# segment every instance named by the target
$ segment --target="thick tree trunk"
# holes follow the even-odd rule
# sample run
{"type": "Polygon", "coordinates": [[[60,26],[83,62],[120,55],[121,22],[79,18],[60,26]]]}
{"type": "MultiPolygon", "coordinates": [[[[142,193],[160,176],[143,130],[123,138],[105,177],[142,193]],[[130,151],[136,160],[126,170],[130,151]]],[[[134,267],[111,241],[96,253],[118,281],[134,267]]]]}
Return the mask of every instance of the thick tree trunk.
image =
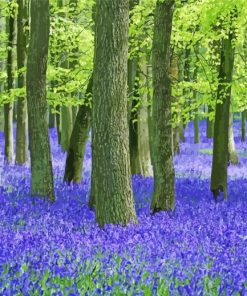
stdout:
{"type": "Polygon", "coordinates": [[[246,139],[246,128],[245,124],[246,118],[246,110],[245,110],[241,112],[241,141],[245,141],[246,139]]]}
{"type": "Polygon", "coordinates": [[[129,136],[127,116],[127,70],[128,46],[129,0],[118,1],[114,0],[105,1],[96,0],[96,36],[93,84],[93,126],[92,141],[94,169],[93,176],[93,182],[95,187],[96,207],[96,219],[101,227],[109,223],[125,225],[131,222],[137,222],[132,192],[129,151],[129,136]]]}
{"type": "MultiPolygon", "coordinates": [[[[85,150],[86,145],[91,125],[91,107],[88,101],[83,104],[84,105],[80,105],[77,115],[72,134],[70,139],[70,143],[67,155],[65,168],[64,181],[70,183],[70,182],[79,183],[81,182],[82,174],[82,168],[85,150]]],[[[91,96],[92,90],[93,80],[91,76],[86,92],[86,97],[91,96]]]]}
{"type": "MultiPolygon", "coordinates": [[[[174,51],[171,57],[171,62],[170,71],[173,84],[174,83],[176,83],[179,79],[179,66],[178,53],[177,55],[174,51]]],[[[172,131],[173,137],[173,155],[179,154],[180,152],[180,143],[179,122],[178,122],[176,127],[174,127],[172,131]]],[[[179,112],[175,111],[173,115],[177,118],[179,117],[179,112]]],[[[176,97],[172,97],[174,103],[175,103],[177,99],[176,97]]]]}
{"type": "Polygon", "coordinates": [[[219,196],[220,192],[224,192],[224,197],[227,198],[227,169],[229,157],[228,152],[228,145],[229,123],[229,115],[231,92],[231,86],[233,69],[234,61],[234,50],[232,46],[232,33],[228,33],[228,37],[222,40],[221,55],[221,59],[219,73],[219,82],[217,96],[217,100],[221,100],[222,103],[216,103],[216,112],[215,119],[214,130],[213,159],[211,177],[211,191],[213,192],[215,200],[219,196]]]}
{"type": "Polygon", "coordinates": [[[228,143],[228,148],[229,162],[236,165],[239,161],[238,160],[238,156],[235,147],[234,137],[233,126],[233,115],[234,114],[230,113],[229,118],[229,127],[228,138],[229,136],[228,143]]]}
{"type": "MultiPolygon", "coordinates": [[[[17,104],[17,120],[16,143],[16,164],[22,165],[27,162],[28,147],[27,138],[27,105],[25,97],[19,97],[17,104]]],[[[17,0],[18,5],[17,28],[17,68],[21,69],[25,66],[26,60],[26,40],[25,27],[27,20],[27,5],[26,0],[17,0]]],[[[25,77],[23,73],[19,71],[18,76],[18,87],[22,89],[25,85],[25,77]]]]}
{"type": "MultiPolygon", "coordinates": [[[[4,104],[4,125],[5,147],[4,156],[5,158],[5,162],[9,163],[13,162],[14,157],[13,138],[13,103],[8,103],[4,104]]],[[[14,12],[12,11],[13,14],[9,16],[8,21],[7,19],[6,25],[8,37],[8,41],[7,62],[7,86],[9,93],[13,87],[13,51],[14,31],[15,25],[14,12]]]]}
{"type": "Polygon", "coordinates": [[[47,119],[48,108],[46,98],[46,75],[49,39],[49,0],[32,0],[31,5],[31,32],[28,56],[27,61],[27,92],[28,114],[29,136],[30,145],[31,167],[32,178],[31,191],[31,195],[36,196],[48,197],[50,201],[54,201],[55,197],[54,192],[52,166],[47,119]]]}
{"type": "Polygon", "coordinates": [[[166,1],[157,1],[155,12],[154,23],[153,52],[153,127],[153,142],[154,189],[154,195],[151,206],[151,209],[155,212],[162,210],[173,210],[175,205],[174,182],[173,152],[172,149],[172,122],[171,103],[172,99],[171,94],[171,78],[169,77],[170,67],[170,41],[172,28],[173,8],[175,1],[171,0],[166,1]]]}

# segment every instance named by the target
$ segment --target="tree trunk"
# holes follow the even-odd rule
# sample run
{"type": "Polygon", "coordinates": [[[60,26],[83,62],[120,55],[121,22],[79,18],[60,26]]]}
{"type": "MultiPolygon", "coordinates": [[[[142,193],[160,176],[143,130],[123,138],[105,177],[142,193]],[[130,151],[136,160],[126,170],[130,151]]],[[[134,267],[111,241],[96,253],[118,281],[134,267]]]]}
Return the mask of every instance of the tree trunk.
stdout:
{"type": "Polygon", "coordinates": [[[52,108],[50,106],[49,108],[49,128],[55,128],[56,124],[56,114],[52,112],[52,108]]]}
{"type": "Polygon", "coordinates": [[[238,164],[238,156],[235,147],[234,137],[233,126],[233,115],[231,112],[229,115],[229,130],[228,135],[229,139],[228,140],[228,148],[229,162],[235,165],[238,164]]]}
{"type": "Polygon", "coordinates": [[[68,151],[69,147],[71,134],[73,129],[72,110],[71,106],[61,106],[61,142],[62,150],[64,151],[68,151]]]}
{"type": "MultiPolygon", "coordinates": [[[[173,84],[174,83],[176,83],[179,79],[179,65],[178,54],[177,54],[174,52],[173,51],[171,58],[171,62],[170,71],[173,84]]],[[[174,127],[172,131],[173,137],[173,155],[179,154],[180,152],[180,138],[179,127],[180,123],[178,122],[176,127],[174,127]]],[[[178,118],[180,114],[178,113],[180,112],[175,111],[174,114],[175,117],[178,118]]],[[[174,103],[175,103],[177,99],[176,97],[172,97],[174,103]]]]}
{"type": "Polygon", "coordinates": [[[28,115],[29,135],[32,179],[31,190],[31,195],[36,196],[48,197],[50,201],[55,201],[52,167],[47,119],[48,108],[46,98],[46,77],[48,50],[49,38],[49,0],[32,0],[31,5],[31,32],[28,56],[27,61],[27,95],[28,115]]]}
{"type": "Polygon", "coordinates": [[[154,21],[153,54],[153,136],[154,186],[154,195],[151,206],[151,209],[155,212],[162,210],[173,210],[175,205],[174,182],[173,152],[172,149],[172,122],[171,103],[172,99],[171,94],[171,78],[169,77],[170,67],[170,41],[172,28],[173,10],[175,2],[174,0],[162,1],[158,0],[156,5],[154,21]]]}
{"type": "Polygon", "coordinates": [[[198,116],[196,113],[194,120],[194,142],[195,144],[199,143],[200,139],[199,126],[199,121],[198,116]]]}
{"type": "Polygon", "coordinates": [[[246,117],[246,110],[245,110],[241,112],[241,141],[245,141],[246,139],[246,129],[245,125],[246,117]]]}
{"type": "Polygon", "coordinates": [[[58,142],[59,146],[61,143],[61,109],[60,105],[57,105],[56,108],[56,126],[57,130],[58,142]]]}
{"type": "MultiPolygon", "coordinates": [[[[77,115],[72,134],[70,139],[70,143],[67,155],[66,162],[64,178],[64,182],[69,182],[80,183],[82,176],[82,168],[85,150],[86,145],[88,138],[89,132],[91,125],[91,107],[89,102],[84,102],[84,104],[80,106],[77,115]]],[[[92,90],[93,80],[91,76],[90,78],[86,92],[86,97],[91,96],[92,90]]]]}
{"type": "MultiPolygon", "coordinates": [[[[138,115],[138,144],[139,158],[141,170],[141,174],[145,176],[152,176],[153,174],[151,162],[150,150],[149,141],[148,115],[148,96],[147,91],[143,92],[142,92],[140,96],[141,100],[141,104],[138,115]]],[[[148,87],[147,82],[147,67],[146,58],[142,58],[139,63],[140,70],[139,73],[139,77],[140,85],[145,87],[146,88],[148,87]]]]}
{"type": "MultiPolygon", "coordinates": [[[[19,97],[17,104],[17,120],[16,143],[16,164],[22,165],[27,162],[28,147],[27,138],[27,108],[26,97],[19,97]]],[[[18,5],[17,28],[17,67],[19,70],[25,67],[26,59],[26,42],[25,27],[27,20],[27,5],[26,0],[17,0],[18,5]]],[[[18,87],[22,89],[25,85],[25,77],[22,71],[18,73],[18,87]]]]}
{"type": "Polygon", "coordinates": [[[4,107],[0,106],[0,131],[4,131],[4,113],[3,108],[4,107]]]}
{"type": "MultiPolygon", "coordinates": [[[[199,123],[198,108],[196,108],[195,112],[195,116],[193,122],[194,120],[194,142],[195,144],[199,143],[200,139],[199,123]]],[[[197,63],[195,63],[194,68],[193,78],[194,82],[197,82],[198,68],[197,63]]],[[[195,90],[193,90],[193,101],[196,102],[197,100],[197,91],[195,90]]],[[[197,48],[199,47],[197,46],[196,46],[197,48]]]]}
{"type": "MultiPolygon", "coordinates": [[[[5,162],[10,163],[14,162],[13,161],[14,156],[13,139],[13,103],[8,103],[4,104],[4,127],[5,145],[5,149],[4,154],[5,158],[5,162]]],[[[7,62],[7,86],[9,93],[13,87],[13,50],[14,32],[15,26],[14,11],[11,11],[11,15],[8,18],[6,25],[8,37],[8,41],[7,62]]],[[[11,2],[8,4],[11,5],[11,2]]]]}
{"type": "Polygon", "coordinates": [[[130,169],[129,146],[129,136],[127,116],[127,74],[128,44],[129,0],[118,1],[114,0],[104,1],[96,0],[96,38],[93,83],[93,125],[92,142],[93,160],[94,164],[93,181],[95,187],[96,207],[96,219],[100,227],[110,223],[125,225],[131,222],[137,222],[133,198],[130,169]]]}
{"type": "MultiPolygon", "coordinates": [[[[213,120],[209,120],[209,118],[207,118],[207,127],[206,134],[207,138],[213,138],[214,130],[214,122],[213,120]]],[[[209,113],[213,112],[213,108],[210,106],[208,106],[208,113],[209,113]]]]}
{"type": "Polygon", "coordinates": [[[227,169],[229,157],[228,156],[228,143],[229,121],[229,115],[231,92],[231,87],[232,77],[234,62],[234,50],[232,46],[232,33],[228,33],[227,37],[222,40],[221,53],[221,57],[219,73],[219,82],[217,96],[217,102],[219,99],[223,103],[216,103],[216,110],[215,119],[214,130],[213,159],[211,177],[211,191],[214,195],[215,200],[220,195],[220,191],[224,193],[224,196],[227,200],[227,169]]]}

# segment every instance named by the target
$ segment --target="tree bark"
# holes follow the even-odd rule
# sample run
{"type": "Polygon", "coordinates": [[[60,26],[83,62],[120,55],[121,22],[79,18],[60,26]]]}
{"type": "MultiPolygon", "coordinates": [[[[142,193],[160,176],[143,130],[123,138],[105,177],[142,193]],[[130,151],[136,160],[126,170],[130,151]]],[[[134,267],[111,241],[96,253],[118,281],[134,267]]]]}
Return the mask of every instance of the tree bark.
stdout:
{"type": "Polygon", "coordinates": [[[62,150],[64,151],[68,151],[70,142],[70,139],[73,128],[72,111],[71,106],[61,106],[61,142],[62,150]]]}
{"type": "MultiPolygon", "coordinates": [[[[214,132],[214,122],[213,120],[209,120],[209,118],[207,118],[207,127],[206,134],[207,138],[213,138],[214,132]]],[[[208,106],[208,113],[209,113],[213,111],[212,108],[213,107],[208,106]]]]}
{"type": "Polygon", "coordinates": [[[82,168],[85,150],[86,145],[88,138],[89,132],[91,125],[91,107],[88,98],[92,93],[93,79],[91,76],[86,91],[86,102],[82,105],[80,105],[79,110],[77,114],[75,122],[71,136],[70,143],[67,155],[66,161],[64,178],[64,182],[70,183],[71,182],[76,183],[80,183],[82,178],[82,168]]]}
{"type": "Polygon", "coordinates": [[[50,106],[49,108],[49,128],[55,128],[56,124],[56,115],[54,112],[53,114],[50,106]]]}
{"type": "Polygon", "coordinates": [[[245,110],[241,112],[241,141],[245,141],[246,139],[246,129],[245,125],[246,117],[246,110],[245,110]]]}
{"type": "MultiPolygon", "coordinates": [[[[149,140],[149,127],[148,122],[149,118],[148,111],[148,95],[147,91],[140,93],[141,105],[138,114],[138,146],[140,167],[141,171],[140,170],[141,175],[148,176],[153,176],[153,172],[151,162],[151,158],[149,140]]],[[[148,89],[147,78],[148,73],[147,68],[147,62],[146,58],[140,58],[139,62],[139,66],[140,70],[139,73],[139,77],[140,85],[148,89]]]]}
{"type": "Polygon", "coordinates": [[[219,82],[217,96],[217,100],[222,101],[222,103],[216,102],[216,109],[214,131],[213,158],[211,177],[211,191],[214,195],[215,200],[220,195],[220,191],[224,193],[224,198],[228,199],[227,198],[227,169],[229,157],[228,152],[228,144],[229,122],[230,101],[231,95],[231,86],[234,62],[234,49],[232,45],[232,41],[233,37],[232,33],[228,32],[227,37],[222,40],[221,51],[221,57],[219,73],[219,82]]]}
{"type": "Polygon", "coordinates": [[[137,222],[134,204],[132,189],[130,169],[129,146],[129,136],[127,116],[127,75],[128,43],[129,1],[125,0],[120,1],[116,0],[103,1],[96,0],[96,38],[93,83],[93,108],[92,151],[94,165],[93,178],[93,183],[95,187],[96,207],[96,219],[100,227],[110,223],[125,225],[131,222],[137,222]]]}
{"type": "MultiPolygon", "coordinates": [[[[179,73],[178,54],[177,54],[174,52],[173,51],[171,58],[171,62],[170,71],[173,84],[174,83],[179,80],[179,73]]],[[[178,122],[176,127],[174,127],[172,131],[173,133],[173,146],[172,144],[173,150],[173,155],[179,154],[180,152],[180,135],[179,131],[180,131],[179,127],[180,123],[178,122]]],[[[179,114],[176,110],[174,115],[178,118],[179,116],[179,114]]],[[[173,102],[175,103],[177,99],[176,97],[172,97],[173,102]]]]}
{"type": "Polygon", "coordinates": [[[173,152],[172,149],[172,122],[171,103],[172,99],[171,94],[171,78],[169,77],[170,67],[170,42],[172,29],[173,9],[175,1],[171,0],[163,1],[158,0],[156,5],[154,21],[153,54],[153,139],[153,154],[154,180],[154,196],[151,204],[151,208],[154,213],[161,210],[173,210],[175,205],[174,182],[173,152]]]}
{"type": "Polygon", "coordinates": [[[27,95],[28,115],[29,135],[32,179],[31,190],[31,195],[36,196],[48,197],[50,201],[54,201],[55,199],[53,180],[52,165],[47,121],[48,109],[46,98],[46,77],[48,50],[49,38],[49,0],[32,0],[31,5],[31,32],[28,56],[27,61],[27,95]]]}
{"type": "MultiPolygon", "coordinates": [[[[27,5],[26,0],[17,0],[18,5],[17,28],[17,67],[20,72],[18,74],[18,87],[22,89],[25,85],[25,76],[22,70],[25,67],[26,61],[26,39],[25,26],[28,20],[27,9],[27,5]]],[[[16,143],[16,164],[21,165],[27,162],[28,153],[27,130],[27,106],[26,97],[19,97],[17,103],[17,120],[16,143]]]]}
{"type": "Polygon", "coordinates": [[[229,162],[235,165],[239,163],[238,158],[237,152],[236,152],[234,139],[233,124],[233,115],[231,112],[229,115],[229,121],[228,142],[228,148],[229,162]]]}
{"type": "MultiPolygon", "coordinates": [[[[4,106],[4,125],[5,147],[4,156],[6,164],[7,163],[12,163],[14,158],[13,137],[13,103],[5,103],[4,106]]],[[[8,41],[7,62],[7,88],[9,92],[10,94],[10,92],[13,87],[13,47],[14,35],[15,23],[14,12],[12,8],[11,14],[8,18],[6,22],[6,25],[8,37],[8,41]]],[[[11,5],[11,1],[9,4],[11,5]]]]}

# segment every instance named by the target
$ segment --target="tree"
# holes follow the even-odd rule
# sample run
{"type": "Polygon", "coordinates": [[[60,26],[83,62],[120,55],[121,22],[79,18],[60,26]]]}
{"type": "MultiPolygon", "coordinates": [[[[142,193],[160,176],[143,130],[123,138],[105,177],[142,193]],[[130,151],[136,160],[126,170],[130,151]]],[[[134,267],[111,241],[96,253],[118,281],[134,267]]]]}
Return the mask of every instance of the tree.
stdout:
{"type": "Polygon", "coordinates": [[[27,84],[26,82],[27,92],[28,118],[31,165],[32,180],[31,185],[31,195],[36,196],[48,197],[51,202],[55,200],[54,190],[49,138],[47,117],[48,108],[46,98],[46,76],[49,36],[49,0],[33,0],[31,3],[31,24],[30,41],[27,60],[27,84]]]}
{"type": "Polygon", "coordinates": [[[174,186],[174,174],[172,143],[172,122],[171,103],[172,99],[171,94],[171,79],[169,75],[170,69],[170,42],[172,29],[173,11],[175,0],[169,0],[163,1],[157,0],[155,11],[153,46],[153,131],[153,156],[154,178],[154,195],[151,206],[151,209],[155,212],[162,210],[173,210],[175,201],[174,186]]]}
{"type": "Polygon", "coordinates": [[[95,55],[93,81],[93,108],[92,141],[92,152],[93,170],[92,181],[95,189],[96,209],[96,219],[101,227],[109,223],[126,225],[131,222],[137,222],[132,192],[130,169],[129,146],[129,137],[127,115],[127,74],[128,44],[129,0],[123,0],[122,1],[114,0],[104,1],[96,0],[96,24],[95,55]]]}
{"type": "MultiPolygon", "coordinates": [[[[231,26],[231,28],[227,30],[225,35],[222,39],[221,44],[221,57],[219,69],[219,75],[218,79],[219,81],[217,95],[216,111],[215,115],[214,134],[213,155],[213,159],[211,177],[211,191],[214,195],[215,200],[219,196],[220,192],[224,192],[224,197],[227,198],[227,169],[229,158],[228,148],[229,128],[230,98],[231,100],[231,87],[234,63],[234,48],[233,44],[234,38],[234,30],[231,26]]],[[[231,13],[231,19],[233,23],[235,16],[233,10],[231,13]]]]}
{"type": "Polygon", "coordinates": [[[88,139],[89,132],[91,125],[91,120],[92,114],[91,105],[89,101],[89,96],[90,98],[92,91],[93,79],[91,75],[88,85],[85,96],[87,96],[85,102],[79,108],[71,136],[70,141],[69,147],[66,160],[65,172],[64,177],[64,181],[70,183],[71,181],[75,183],[80,183],[82,176],[82,168],[86,143],[88,139]]]}
{"type": "Polygon", "coordinates": [[[228,139],[228,150],[229,162],[235,165],[238,164],[238,156],[235,147],[234,137],[233,124],[233,115],[231,112],[229,115],[229,122],[228,139]]]}
{"type": "MultiPolygon", "coordinates": [[[[10,13],[6,22],[6,26],[8,37],[7,63],[7,89],[9,93],[9,97],[13,86],[13,46],[15,26],[15,9],[13,5],[12,7],[12,0],[9,4],[10,13]]],[[[8,164],[12,162],[14,157],[13,144],[13,103],[9,102],[4,104],[4,125],[5,147],[5,160],[8,164]]]]}
{"type": "MultiPolygon", "coordinates": [[[[21,90],[25,85],[25,75],[23,71],[26,61],[26,39],[25,26],[27,22],[27,4],[26,0],[17,0],[18,5],[17,26],[17,57],[18,79],[18,86],[21,90]]],[[[26,100],[25,96],[23,96],[18,98],[17,107],[17,119],[16,142],[16,163],[20,165],[25,163],[27,160],[27,152],[28,148],[27,141],[27,113],[26,100]]]]}

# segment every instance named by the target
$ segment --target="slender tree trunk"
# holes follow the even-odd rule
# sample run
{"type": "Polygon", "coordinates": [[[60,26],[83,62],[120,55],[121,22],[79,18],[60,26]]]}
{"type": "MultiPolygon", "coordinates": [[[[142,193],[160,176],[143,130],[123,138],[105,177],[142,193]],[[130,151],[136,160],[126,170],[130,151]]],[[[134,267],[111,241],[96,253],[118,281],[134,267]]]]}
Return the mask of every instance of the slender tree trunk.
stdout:
{"type": "Polygon", "coordinates": [[[49,107],[49,128],[55,128],[56,124],[56,114],[52,112],[51,107],[49,107]]]}
{"type": "Polygon", "coordinates": [[[57,105],[56,108],[56,124],[58,139],[58,143],[60,146],[61,142],[61,109],[60,105],[57,105]]]}
{"type": "Polygon", "coordinates": [[[71,106],[61,106],[61,144],[63,151],[68,151],[69,147],[70,139],[73,128],[72,111],[72,110],[71,106]]]}
{"type": "Polygon", "coordinates": [[[4,113],[3,108],[4,107],[0,106],[0,131],[4,131],[4,113]]]}
{"type": "MultiPolygon", "coordinates": [[[[91,107],[89,102],[86,102],[82,105],[80,105],[77,115],[70,141],[70,143],[67,155],[65,168],[64,181],[69,183],[72,182],[76,183],[80,183],[82,178],[82,168],[85,150],[86,145],[88,138],[89,132],[91,125],[91,107]]],[[[91,96],[92,90],[93,80],[91,76],[86,92],[86,97],[91,96]]]]}
{"type": "MultiPolygon", "coordinates": [[[[214,122],[213,120],[209,120],[209,118],[207,118],[207,127],[206,134],[207,138],[213,138],[214,132],[214,122]]],[[[208,109],[208,113],[212,112],[213,111],[211,107],[209,105],[208,109]]]]}
{"type": "Polygon", "coordinates": [[[154,195],[151,206],[151,209],[155,212],[162,210],[173,210],[175,205],[174,180],[173,154],[172,147],[172,122],[171,103],[172,99],[171,94],[171,78],[169,77],[170,67],[170,41],[172,28],[173,10],[175,1],[171,0],[163,1],[158,0],[156,5],[154,21],[153,54],[153,128],[154,174],[154,195]]]}
{"type": "Polygon", "coordinates": [[[137,221],[132,192],[129,151],[129,137],[127,115],[127,70],[128,46],[129,0],[118,1],[114,0],[104,1],[96,0],[96,35],[95,54],[93,84],[93,127],[92,142],[93,160],[95,168],[93,175],[93,182],[95,187],[96,207],[96,219],[101,227],[109,223],[126,225],[128,223],[137,221]]]}
{"type": "MultiPolygon", "coordinates": [[[[147,91],[140,93],[141,104],[138,115],[138,144],[139,158],[141,170],[141,174],[145,176],[152,176],[153,174],[151,162],[150,150],[149,141],[148,115],[148,96],[147,91]]],[[[147,88],[148,87],[147,82],[147,65],[146,58],[142,58],[139,62],[140,71],[139,72],[139,77],[140,85],[145,87],[147,88]]]]}
{"type": "MultiPolygon", "coordinates": [[[[4,153],[6,162],[9,163],[13,162],[14,157],[13,138],[13,103],[8,103],[4,104],[4,125],[5,145],[5,149],[4,153]]],[[[8,38],[7,64],[7,86],[9,93],[13,87],[13,50],[14,32],[15,24],[14,11],[12,11],[6,23],[8,38]]]]}
{"type": "Polygon", "coordinates": [[[239,161],[238,160],[238,156],[235,147],[234,137],[233,126],[233,115],[231,112],[229,115],[229,127],[228,138],[229,136],[228,143],[228,148],[229,162],[236,165],[239,161]]]}
{"type": "Polygon", "coordinates": [[[245,141],[246,139],[246,128],[245,124],[246,118],[246,110],[245,110],[241,112],[241,141],[245,141]]]}
{"type": "Polygon", "coordinates": [[[228,33],[227,37],[222,40],[221,55],[220,67],[219,74],[219,82],[217,96],[217,100],[220,100],[224,103],[216,103],[216,112],[215,119],[214,130],[213,159],[211,177],[211,191],[213,192],[215,200],[219,196],[220,192],[224,192],[224,197],[227,198],[227,169],[229,157],[228,154],[228,143],[229,121],[230,100],[231,96],[231,87],[232,77],[234,62],[234,50],[232,44],[232,40],[233,38],[232,33],[228,33]]]}
{"type": "MultiPolygon", "coordinates": [[[[19,97],[17,104],[17,120],[16,143],[16,163],[21,165],[27,162],[28,147],[27,138],[27,108],[26,97],[19,97]]],[[[18,5],[17,28],[17,65],[18,71],[25,67],[26,59],[26,40],[25,27],[27,20],[27,5],[26,0],[17,0],[18,5]]],[[[22,89],[25,85],[25,77],[23,72],[18,72],[18,87],[22,89]]]]}
{"type": "Polygon", "coordinates": [[[54,201],[55,197],[54,191],[52,167],[47,119],[48,108],[46,98],[46,75],[49,39],[49,0],[32,0],[31,5],[31,31],[29,49],[27,61],[27,92],[29,135],[30,146],[31,166],[32,179],[31,190],[31,195],[36,196],[48,197],[50,201],[54,201]]]}
{"type": "Polygon", "coordinates": [[[196,113],[194,120],[194,143],[196,144],[200,142],[200,138],[199,127],[199,121],[198,116],[196,113]]]}

